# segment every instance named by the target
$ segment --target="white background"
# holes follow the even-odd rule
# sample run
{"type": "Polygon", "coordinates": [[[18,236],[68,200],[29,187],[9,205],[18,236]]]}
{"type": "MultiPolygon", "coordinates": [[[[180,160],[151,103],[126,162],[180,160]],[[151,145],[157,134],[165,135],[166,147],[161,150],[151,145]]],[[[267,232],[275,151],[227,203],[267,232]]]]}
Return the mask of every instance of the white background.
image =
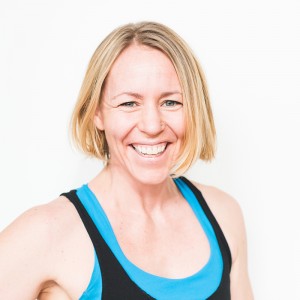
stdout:
{"type": "Polygon", "coordinates": [[[0,11],[0,178],[1,193],[0,204],[0,230],[29,207],[52,200],[62,192],[75,188],[91,179],[102,167],[101,162],[86,158],[72,148],[68,134],[69,119],[90,57],[101,40],[115,27],[131,21],[152,20],[162,22],[174,29],[190,44],[198,56],[207,76],[218,133],[218,150],[216,160],[209,164],[197,163],[188,175],[192,179],[221,188],[236,198],[243,210],[248,234],[250,275],[256,300],[300,299],[299,286],[300,282],[299,161],[300,145],[299,140],[300,118],[300,4],[299,0],[275,1],[173,1],[134,1],[0,0],[0,11]]]}

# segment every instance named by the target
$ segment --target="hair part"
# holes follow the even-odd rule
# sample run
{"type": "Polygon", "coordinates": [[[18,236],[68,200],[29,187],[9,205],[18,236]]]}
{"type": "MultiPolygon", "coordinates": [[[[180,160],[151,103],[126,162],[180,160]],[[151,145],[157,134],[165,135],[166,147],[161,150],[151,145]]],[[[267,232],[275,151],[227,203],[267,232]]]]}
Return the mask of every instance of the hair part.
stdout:
{"type": "Polygon", "coordinates": [[[139,22],[126,24],[115,29],[102,41],[95,51],[90,61],[80,90],[78,99],[72,115],[71,123],[72,135],[76,145],[85,153],[93,157],[99,158],[105,162],[109,161],[109,150],[105,136],[105,132],[98,129],[93,122],[96,111],[100,104],[106,78],[113,64],[123,50],[133,44],[143,45],[160,50],[170,59],[174,66],[183,92],[183,105],[186,130],[182,147],[171,171],[171,176],[176,177],[185,173],[198,158],[207,161],[213,160],[215,153],[215,147],[216,133],[207,86],[204,74],[198,60],[188,45],[180,36],[167,26],[154,22],[139,22]]]}

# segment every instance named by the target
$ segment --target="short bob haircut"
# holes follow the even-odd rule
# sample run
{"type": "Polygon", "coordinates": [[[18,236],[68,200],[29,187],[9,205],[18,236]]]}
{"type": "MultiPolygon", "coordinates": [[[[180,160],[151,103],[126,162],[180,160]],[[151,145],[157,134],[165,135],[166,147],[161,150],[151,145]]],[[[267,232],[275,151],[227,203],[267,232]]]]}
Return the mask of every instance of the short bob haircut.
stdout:
{"type": "Polygon", "coordinates": [[[94,53],[89,63],[86,73],[71,120],[72,135],[75,142],[84,153],[102,160],[109,164],[109,150],[104,131],[100,131],[94,124],[94,116],[97,108],[101,102],[101,97],[107,76],[113,64],[123,50],[133,44],[144,45],[162,51],[172,62],[176,71],[182,90],[184,115],[186,130],[181,149],[179,154],[170,173],[174,177],[184,174],[195,161],[199,158],[205,161],[209,161],[214,158],[216,134],[214,122],[205,78],[199,62],[186,42],[177,34],[165,25],[155,22],[141,22],[126,24],[115,29],[103,40],[94,53]]]}

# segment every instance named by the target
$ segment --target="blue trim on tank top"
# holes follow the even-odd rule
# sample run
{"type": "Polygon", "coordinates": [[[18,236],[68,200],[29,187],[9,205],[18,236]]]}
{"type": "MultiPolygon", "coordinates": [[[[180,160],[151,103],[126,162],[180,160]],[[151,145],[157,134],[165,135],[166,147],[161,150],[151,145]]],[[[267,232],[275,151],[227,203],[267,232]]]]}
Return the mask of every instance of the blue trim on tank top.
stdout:
{"type": "MultiPolygon", "coordinates": [[[[194,194],[186,184],[179,178],[173,180],[180,191],[191,207],[202,227],[208,239],[210,247],[210,256],[208,261],[204,267],[194,274],[185,278],[175,279],[166,278],[154,275],[144,271],[128,260],[120,247],[106,214],[94,194],[86,184],[77,190],[77,194],[79,198],[91,217],[102,236],[114,254],[129,276],[140,288],[153,297],[160,300],[177,300],[186,299],[188,292],[188,299],[193,300],[206,299],[216,291],[221,281],[223,269],[223,260],[215,233],[201,206],[194,194]]],[[[101,299],[102,285],[101,270],[95,253],[95,259],[94,268],[89,285],[79,300],[94,299],[101,299]]]]}
{"type": "Polygon", "coordinates": [[[92,300],[101,299],[102,289],[102,280],[100,268],[96,252],[94,252],[94,266],[93,270],[88,287],[87,288],[83,293],[79,299],[80,300],[92,300]]]}

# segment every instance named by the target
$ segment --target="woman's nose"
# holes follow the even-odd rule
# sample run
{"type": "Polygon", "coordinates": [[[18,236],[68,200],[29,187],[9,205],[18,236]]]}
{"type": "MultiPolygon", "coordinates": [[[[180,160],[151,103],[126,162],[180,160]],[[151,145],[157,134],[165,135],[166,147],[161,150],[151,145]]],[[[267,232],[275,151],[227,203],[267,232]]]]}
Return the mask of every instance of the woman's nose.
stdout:
{"type": "Polygon", "coordinates": [[[139,130],[149,135],[156,135],[160,133],[160,132],[164,130],[165,124],[162,119],[161,113],[158,107],[154,106],[147,106],[143,107],[143,108],[138,125],[139,130]]]}

